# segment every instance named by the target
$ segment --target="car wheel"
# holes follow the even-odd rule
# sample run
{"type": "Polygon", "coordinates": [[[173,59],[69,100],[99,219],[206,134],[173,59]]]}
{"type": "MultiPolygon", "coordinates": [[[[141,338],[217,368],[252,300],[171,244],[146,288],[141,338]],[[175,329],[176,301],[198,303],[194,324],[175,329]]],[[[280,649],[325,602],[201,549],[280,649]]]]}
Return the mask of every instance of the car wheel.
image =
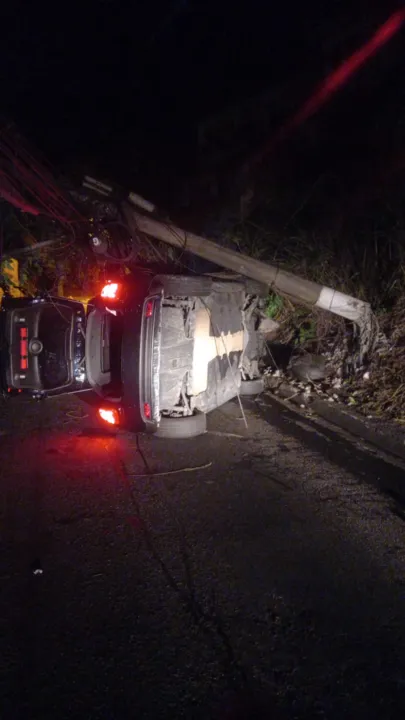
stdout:
{"type": "Polygon", "coordinates": [[[264,382],[263,378],[259,378],[252,380],[246,380],[241,382],[239,394],[242,396],[252,396],[260,394],[264,391],[264,382]]]}
{"type": "Polygon", "coordinates": [[[251,295],[255,295],[261,298],[267,298],[269,294],[269,286],[265,284],[258,281],[248,278],[245,281],[245,287],[247,294],[251,295]]]}
{"type": "Polygon", "coordinates": [[[152,287],[159,286],[163,289],[165,296],[176,296],[178,297],[189,296],[208,297],[212,291],[212,279],[205,277],[192,277],[177,275],[162,275],[154,278],[152,287]]]}
{"type": "Polygon", "coordinates": [[[92,390],[88,391],[76,393],[76,396],[79,400],[87,405],[94,407],[98,407],[100,404],[100,399],[99,395],[92,390]]]}
{"type": "Polygon", "coordinates": [[[205,433],[206,431],[206,414],[197,411],[191,416],[187,416],[178,418],[170,417],[162,417],[160,421],[159,427],[155,434],[156,437],[178,439],[192,438],[205,433]]]}

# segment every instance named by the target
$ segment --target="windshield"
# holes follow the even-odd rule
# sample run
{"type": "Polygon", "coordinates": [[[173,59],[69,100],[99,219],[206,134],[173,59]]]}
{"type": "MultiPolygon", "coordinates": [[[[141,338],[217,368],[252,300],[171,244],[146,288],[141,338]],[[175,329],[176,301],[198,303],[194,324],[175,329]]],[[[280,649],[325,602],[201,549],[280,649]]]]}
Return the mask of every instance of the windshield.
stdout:
{"type": "Polygon", "coordinates": [[[88,314],[86,333],[86,372],[90,384],[105,396],[121,396],[121,351],[123,330],[122,325],[122,318],[117,312],[106,309],[95,308],[88,314]]]}
{"type": "Polygon", "coordinates": [[[101,360],[102,370],[105,373],[109,372],[111,375],[111,383],[116,386],[119,385],[121,378],[121,356],[122,334],[122,317],[108,313],[106,313],[103,317],[102,326],[102,356],[101,360]]]}
{"type": "Polygon", "coordinates": [[[70,379],[69,367],[70,351],[70,343],[72,323],[72,311],[68,307],[54,305],[53,307],[45,307],[41,312],[38,329],[38,337],[43,345],[43,349],[38,356],[39,367],[42,384],[44,389],[53,389],[67,384],[70,379]]]}

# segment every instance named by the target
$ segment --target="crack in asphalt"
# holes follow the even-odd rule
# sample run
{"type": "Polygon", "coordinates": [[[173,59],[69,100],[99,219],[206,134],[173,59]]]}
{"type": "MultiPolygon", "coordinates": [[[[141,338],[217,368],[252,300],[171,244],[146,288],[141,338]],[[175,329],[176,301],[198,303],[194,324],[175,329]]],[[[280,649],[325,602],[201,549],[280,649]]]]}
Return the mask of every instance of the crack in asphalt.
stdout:
{"type": "MultiPolygon", "coordinates": [[[[136,495],[136,485],[130,481],[130,475],[127,471],[123,457],[117,457],[118,470],[127,486],[130,496],[146,547],[158,565],[173,592],[178,596],[185,611],[189,614],[197,629],[201,630],[210,636],[215,635],[219,640],[224,651],[225,659],[224,669],[231,682],[232,689],[243,692],[248,696],[253,710],[255,701],[246,669],[238,659],[229,634],[225,628],[223,620],[217,609],[217,602],[214,588],[211,588],[211,599],[209,608],[204,608],[198,598],[187,544],[185,529],[174,510],[166,488],[165,492],[166,500],[165,504],[173,521],[177,528],[179,550],[184,572],[186,591],[181,588],[156,547],[151,531],[142,515],[140,503],[136,495]]],[[[152,472],[142,449],[137,434],[137,449],[149,474],[153,476],[152,472]]]]}

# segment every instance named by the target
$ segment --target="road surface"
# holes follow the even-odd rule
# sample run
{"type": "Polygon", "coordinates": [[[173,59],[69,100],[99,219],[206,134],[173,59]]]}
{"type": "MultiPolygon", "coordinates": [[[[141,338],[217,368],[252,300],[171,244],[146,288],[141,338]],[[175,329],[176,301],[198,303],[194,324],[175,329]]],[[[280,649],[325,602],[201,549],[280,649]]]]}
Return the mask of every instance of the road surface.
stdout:
{"type": "Polygon", "coordinates": [[[92,432],[86,408],[73,398],[34,405],[19,400],[0,408],[1,517],[0,596],[0,720],[84,720],[274,718],[403,718],[405,707],[405,529],[401,488],[405,478],[403,467],[266,397],[245,403],[246,429],[237,403],[231,403],[209,417],[209,433],[191,441],[162,441],[151,437],[109,436],[92,432]]]}

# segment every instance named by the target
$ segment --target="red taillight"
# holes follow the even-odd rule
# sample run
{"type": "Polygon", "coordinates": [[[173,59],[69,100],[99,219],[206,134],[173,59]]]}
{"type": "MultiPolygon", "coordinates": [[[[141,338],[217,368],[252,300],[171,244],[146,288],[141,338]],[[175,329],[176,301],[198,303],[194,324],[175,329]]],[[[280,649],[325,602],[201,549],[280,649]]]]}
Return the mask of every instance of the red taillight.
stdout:
{"type": "Polygon", "coordinates": [[[117,299],[119,295],[120,287],[121,286],[117,283],[107,283],[103,288],[101,292],[101,297],[105,299],[117,299]]]}
{"type": "Polygon", "coordinates": [[[20,370],[28,370],[28,327],[20,327],[20,370]]]}
{"type": "Polygon", "coordinates": [[[117,410],[113,409],[109,409],[99,408],[98,412],[101,419],[109,424],[114,425],[119,425],[119,414],[117,410]]]}
{"type": "Polygon", "coordinates": [[[153,312],[153,301],[151,300],[147,302],[145,306],[145,317],[148,318],[152,316],[153,312]]]}
{"type": "Polygon", "coordinates": [[[150,404],[145,402],[144,405],[144,415],[146,419],[150,419],[151,417],[151,409],[150,404]]]}

